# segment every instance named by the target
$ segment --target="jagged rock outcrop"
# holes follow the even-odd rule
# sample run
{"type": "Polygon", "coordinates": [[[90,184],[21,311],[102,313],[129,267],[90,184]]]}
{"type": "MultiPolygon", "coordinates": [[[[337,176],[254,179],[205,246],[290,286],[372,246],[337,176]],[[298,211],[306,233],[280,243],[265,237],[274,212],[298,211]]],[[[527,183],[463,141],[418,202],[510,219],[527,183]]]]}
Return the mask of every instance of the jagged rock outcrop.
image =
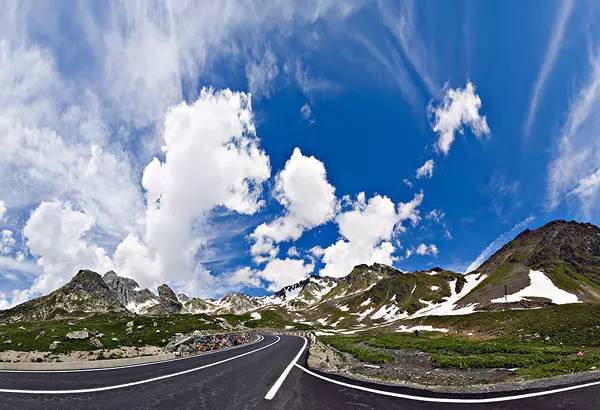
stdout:
{"type": "Polygon", "coordinates": [[[176,295],[173,291],[166,283],[158,287],[158,301],[159,303],[151,307],[147,310],[147,314],[152,315],[161,315],[178,313],[182,313],[183,309],[183,305],[178,299],[176,295]]]}
{"type": "Polygon", "coordinates": [[[141,289],[139,285],[135,280],[117,275],[114,271],[110,271],[104,274],[103,280],[109,287],[117,299],[127,307],[131,312],[143,314],[151,307],[159,303],[157,296],[148,289],[141,289]]]}

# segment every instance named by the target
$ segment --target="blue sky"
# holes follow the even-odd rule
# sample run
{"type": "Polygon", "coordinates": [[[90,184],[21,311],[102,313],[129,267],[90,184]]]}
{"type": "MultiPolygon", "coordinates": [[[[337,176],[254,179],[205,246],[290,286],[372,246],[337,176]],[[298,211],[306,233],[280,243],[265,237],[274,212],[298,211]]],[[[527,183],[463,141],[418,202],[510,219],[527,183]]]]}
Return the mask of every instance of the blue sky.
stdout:
{"type": "Polygon", "coordinates": [[[600,38],[598,5],[593,1],[511,2],[277,2],[268,2],[257,9],[252,2],[132,2],[104,4],[89,2],[10,3],[0,23],[0,140],[0,186],[2,245],[0,259],[0,309],[60,287],[80,268],[114,269],[152,288],[163,282],[193,295],[216,296],[235,289],[259,295],[314,273],[343,276],[352,264],[379,261],[408,271],[441,265],[461,272],[473,267],[520,230],[560,218],[600,223],[600,38]],[[417,178],[417,168],[432,162],[432,170],[417,178]],[[455,137],[451,144],[441,144],[444,132],[455,137]]]}

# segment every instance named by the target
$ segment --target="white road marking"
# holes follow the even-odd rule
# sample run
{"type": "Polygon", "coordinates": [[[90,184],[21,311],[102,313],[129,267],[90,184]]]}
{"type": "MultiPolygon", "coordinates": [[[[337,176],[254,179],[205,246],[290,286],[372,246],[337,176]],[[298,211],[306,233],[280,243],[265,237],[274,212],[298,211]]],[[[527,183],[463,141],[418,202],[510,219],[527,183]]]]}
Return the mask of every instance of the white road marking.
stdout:
{"type": "Polygon", "coordinates": [[[185,357],[157,361],[144,363],[127,365],[111,367],[101,368],[75,369],[65,370],[22,370],[0,369],[0,373],[65,373],[88,372],[98,371],[115,370],[160,364],[183,360],[189,360],[210,355],[213,354],[248,346],[261,342],[264,338],[261,334],[259,339],[250,343],[229,348],[205,352],[196,355],[185,357]]]}
{"type": "Polygon", "coordinates": [[[272,346],[280,341],[280,337],[276,336],[277,340],[272,343],[245,353],[235,356],[216,362],[190,369],[170,374],[133,382],[110,386],[85,389],[61,390],[34,390],[12,389],[0,389],[0,393],[38,394],[70,394],[89,393],[105,391],[140,385],[170,378],[190,373],[224,363],[254,353],[272,346]]]}
{"type": "Polygon", "coordinates": [[[265,397],[266,400],[272,400],[277,392],[281,386],[294,365],[300,357],[307,345],[307,339],[301,336],[304,341],[304,343],[302,347],[293,360],[289,364],[280,376],[275,383],[267,393],[265,397]]]}
{"type": "Polygon", "coordinates": [[[346,387],[382,395],[417,401],[443,403],[479,404],[484,403],[492,403],[517,400],[553,394],[600,385],[600,381],[596,381],[574,386],[565,387],[537,392],[520,394],[516,395],[508,396],[485,398],[464,398],[466,399],[443,397],[429,397],[398,393],[374,389],[343,382],[320,375],[296,363],[295,366],[307,373],[313,376],[326,381],[346,387]]]}

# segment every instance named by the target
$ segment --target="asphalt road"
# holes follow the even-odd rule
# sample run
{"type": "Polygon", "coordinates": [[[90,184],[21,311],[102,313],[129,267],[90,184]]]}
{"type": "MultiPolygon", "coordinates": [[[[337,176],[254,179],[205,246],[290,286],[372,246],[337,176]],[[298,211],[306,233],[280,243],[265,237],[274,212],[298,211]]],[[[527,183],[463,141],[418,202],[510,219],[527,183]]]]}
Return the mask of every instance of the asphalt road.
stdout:
{"type": "Polygon", "coordinates": [[[306,342],[301,337],[265,335],[263,340],[254,344],[226,351],[174,361],[115,369],[61,372],[0,372],[0,408],[189,408],[234,409],[254,408],[267,409],[341,409],[356,408],[457,409],[461,408],[510,409],[546,408],[551,409],[600,409],[600,384],[587,387],[547,394],[534,391],[524,393],[529,396],[506,400],[506,396],[522,395],[524,392],[496,394],[458,395],[437,394],[408,388],[383,386],[315,373],[311,374],[301,368],[306,364],[306,350],[300,356],[296,366],[292,364],[306,342]],[[482,402],[480,400],[496,400],[500,396],[502,401],[482,402]],[[273,396],[271,400],[264,399],[269,393],[273,396]]]}

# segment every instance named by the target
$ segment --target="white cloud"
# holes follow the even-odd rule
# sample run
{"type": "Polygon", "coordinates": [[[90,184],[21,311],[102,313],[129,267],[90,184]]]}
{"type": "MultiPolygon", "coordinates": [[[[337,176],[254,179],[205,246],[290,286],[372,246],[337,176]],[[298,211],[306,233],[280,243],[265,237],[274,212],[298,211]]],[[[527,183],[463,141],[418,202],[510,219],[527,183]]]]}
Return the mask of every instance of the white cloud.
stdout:
{"type": "Polygon", "coordinates": [[[325,276],[340,277],[347,275],[355,265],[366,263],[368,264],[377,263],[392,265],[397,258],[393,255],[396,249],[391,242],[395,233],[406,231],[401,222],[409,220],[414,227],[420,222],[420,212],[418,208],[423,201],[424,195],[421,191],[411,201],[404,203],[400,202],[396,205],[386,196],[375,195],[367,201],[364,193],[357,194],[357,199],[353,202],[346,198],[346,202],[350,201],[352,209],[337,215],[336,220],[342,238],[323,250],[317,248],[318,253],[312,252],[318,257],[322,251],[322,259],[325,265],[320,274],[325,276]]]}
{"type": "Polygon", "coordinates": [[[548,76],[553,68],[557,56],[562,46],[565,30],[573,8],[573,1],[569,0],[563,0],[557,14],[553,32],[541,67],[532,92],[527,119],[524,128],[525,135],[528,135],[534,122],[540,98],[548,76]]]}
{"type": "Polygon", "coordinates": [[[251,62],[247,64],[245,69],[248,82],[249,91],[255,96],[270,96],[272,89],[272,84],[279,73],[279,70],[277,64],[277,60],[271,49],[267,49],[258,62],[251,62]]]}
{"type": "Polygon", "coordinates": [[[477,256],[475,260],[470,263],[464,272],[465,274],[474,271],[491,256],[506,243],[514,238],[519,233],[527,227],[534,221],[535,217],[531,215],[526,218],[512,227],[510,230],[500,235],[492,242],[477,256]]]}
{"type": "Polygon", "coordinates": [[[336,220],[342,239],[324,249],[322,259],[325,265],[320,274],[325,276],[340,277],[347,275],[354,266],[363,263],[371,264],[376,262],[391,265],[395,259],[393,255],[395,248],[390,241],[395,231],[402,231],[401,222],[408,219],[415,225],[420,220],[418,208],[423,198],[423,193],[417,194],[409,203],[398,203],[398,212],[395,205],[388,197],[377,195],[366,201],[364,193],[360,193],[352,204],[352,209],[337,215],[336,220]]]}
{"type": "Polygon", "coordinates": [[[435,79],[435,75],[431,72],[435,70],[435,59],[431,58],[432,53],[426,48],[423,40],[424,36],[418,30],[419,24],[416,8],[418,2],[406,1],[401,2],[381,0],[377,2],[384,23],[389,29],[394,36],[415,71],[420,77],[431,95],[435,95],[439,91],[439,86],[435,79]]]}
{"type": "Polygon", "coordinates": [[[600,168],[595,172],[588,176],[581,179],[571,193],[577,196],[582,203],[587,203],[590,199],[592,200],[597,197],[600,189],[600,168]]]}
{"type": "Polygon", "coordinates": [[[311,107],[308,103],[306,103],[301,107],[300,111],[303,119],[309,124],[314,124],[315,120],[311,107]]]}
{"type": "Polygon", "coordinates": [[[411,189],[413,188],[413,184],[409,179],[405,178],[404,177],[403,182],[407,187],[411,189]]]}
{"type": "Polygon", "coordinates": [[[36,276],[40,274],[40,267],[34,262],[26,260],[19,255],[23,254],[17,253],[17,256],[14,258],[8,256],[4,256],[0,255],[0,270],[5,271],[10,271],[19,272],[24,274],[28,276],[36,276]]]}
{"type": "MultiPolygon", "coordinates": [[[[133,234],[129,234],[124,240],[120,242],[115,251],[112,259],[114,264],[115,270],[121,275],[136,279],[142,286],[153,287],[164,282],[168,279],[163,273],[162,266],[157,259],[156,254],[152,253],[148,246],[141,241],[139,237],[133,234]]],[[[178,279],[175,275],[172,279],[178,279]]]]}
{"type": "MultiPolygon", "coordinates": [[[[398,217],[399,221],[409,220],[411,222],[412,226],[416,226],[421,220],[419,207],[424,199],[424,194],[422,190],[420,193],[414,195],[413,199],[409,202],[403,203],[402,202],[398,204],[398,217]]],[[[402,231],[406,228],[400,225],[398,228],[402,231]]]]}
{"type": "Polygon", "coordinates": [[[600,198],[594,182],[597,171],[600,167],[600,141],[597,137],[600,127],[600,64],[600,54],[590,56],[590,74],[588,80],[583,84],[569,108],[568,114],[559,135],[559,140],[554,157],[549,166],[547,191],[549,206],[552,210],[566,198],[573,200],[578,210],[587,217],[599,211],[600,198]]]}
{"type": "Polygon", "coordinates": [[[274,259],[269,261],[263,269],[256,272],[257,275],[269,283],[268,290],[272,291],[276,291],[284,287],[300,281],[306,278],[313,271],[314,267],[312,264],[306,264],[303,260],[287,258],[285,259],[274,259]]]}
{"type": "Polygon", "coordinates": [[[416,170],[416,178],[419,179],[426,177],[430,179],[433,175],[434,165],[434,161],[433,159],[429,159],[420,167],[416,170]]]}
{"type": "Polygon", "coordinates": [[[13,232],[8,229],[3,229],[0,233],[0,254],[8,255],[13,251],[16,241],[13,237],[13,232]]]}
{"type": "Polygon", "coordinates": [[[270,257],[274,257],[278,254],[274,251],[276,243],[291,240],[298,240],[304,231],[320,225],[332,219],[335,214],[337,203],[335,195],[335,188],[328,182],[325,168],[322,162],[312,156],[304,156],[299,148],[295,148],[290,158],[286,163],[283,170],[277,175],[274,195],[285,209],[285,214],[271,222],[259,225],[250,236],[256,242],[252,245],[251,252],[253,256],[258,257],[257,262],[266,255],[270,257]]]}
{"type": "Polygon", "coordinates": [[[25,289],[25,290],[15,289],[10,292],[10,297],[0,291],[0,310],[8,309],[25,302],[31,297],[29,290],[25,289]]]}
{"type": "Polygon", "coordinates": [[[287,256],[292,257],[299,257],[300,255],[300,253],[299,252],[295,246],[293,246],[289,248],[287,252],[287,256]]]}
{"type": "Polygon", "coordinates": [[[0,152],[0,196],[8,202],[17,210],[37,205],[41,201],[48,198],[58,198],[67,199],[81,207],[87,214],[93,216],[99,226],[109,234],[119,235],[137,228],[136,219],[143,210],[143,198],[126,156],[121,150],[109,144],[108,139],[95,96],[88,92],[75,93],[56,71],[54,59],[46,50],[35,47],[13,46],[5,41],[0,41],[0,102],[0,144],[3,148],[0,152]]]}
{"type": "Polygon", "coordinates": [[[334,91],[338,88],[337,85],[330,81],[322,78],[317,78],[309,74],[308,68],[304,65],[300,59],[296,59],[295,61],[288,61],[284,66],[284,70],[288,75],[288,76],[294,80],[304,95],[310,98],[316,94],[322,92],[334,91]]]}
{"type": "Polygon", "coordinates": [[[94,219],[85,213],[73,209],[70,204],[64,204],[58,201],[43,202],[32,213],[23,230],[24,235],[27,239],[27,245],[33,255],[38,256],[37,262],[44,272],[36,278],[29,291],[33,294],[43,294],[53,290],[67,282],[80,269],[89,269],[99,272],[106,272],[112,268],[112,262],[103,249],[88,242],[86,235],[92,228],[94,224],[94,219]]]}
{"type": "Polygon", "coordinates": [[[433,131],[438,133],[437,149],[447,155],[454,140],[456,132],[463,133],[463,126],[469,126],[472,132],[478,137],[490,133],[490,129],[487,123],[485,116],[480,116],[481,100],[479,95],[475,94],[475,87],[472,82],[468,82],[464,89],[447,89],[442,104],[437,107],[430,107],[431,112],[433,112],[435,118],[434,120],[433,131]]]}
{"type": "Polygon", "coordinates": [[[322,257],[324,253],[324,249],[320,246],[317,245],[310,249],[311,255],[318,258],[322,257]]]}
{"type": "Polygon", "coordinates": [[[420,243],[417,247],[415,251],[418,255],[422,256],[427,255],[431,255],[435,256],[440,252],[435,244],[430,244],[428,245],[424,243],[420,243]]]}
{"type": "Polygon", "coordinates": [[[438,223],[442,222],[445,216],[445,212],[439,209],[433,209],[427,214],[426,219],[436,221],[434,222],[438,223]]]}
{"type": "Polygon", "coordinates": [[[259,287],[262,285],[260,279],[255,271],[248,267],[244,267],[239,269],[228,275],[224,275],[223,281],[225,284],[233,288],[239,288],[240,286],[259,287]]]}
{"type": "Polygon", "coordinates": [[[7,208],[4,202],[5,201],[0,200],[0,222],[4,220],[5,215],[7,211],[7,208]]]}
{"type": "MultiPolygon", "coordinates": [[[[254,127],[249,95],[228,90],[219,91],[203,90],[199,98],[192,104],[182,103],[170,109],[165,117],[164,146],[164,161],[154,158],[144,170],[142,184],[147,192],[148,207],[146,212],[144,244],[137,238],[129,240],[128,245],[118,255],[121,264],[128,265],[127,256],[136,257],[135,252],[147,255],[145,263],[151,266],[159,265],[151,270],[155,279],[177,281],[181,283],[197,282],[200,267],[196,267],[194,257],[202,243],[202,237],[194,232],[194,224],[200,219],[205,218],[210,210],[219,205],[242,214],[253,214],[264,204],[259,198],[262,191],[262,184],[270,175],[269,160],[265,153],[259,149],[254,127]],[[129,252],[132,247],[138,251],[129,252]]],[[[140,279],[141,285],[150,286],[159,284],[137,271],[135,278],[140,279]]]]}

